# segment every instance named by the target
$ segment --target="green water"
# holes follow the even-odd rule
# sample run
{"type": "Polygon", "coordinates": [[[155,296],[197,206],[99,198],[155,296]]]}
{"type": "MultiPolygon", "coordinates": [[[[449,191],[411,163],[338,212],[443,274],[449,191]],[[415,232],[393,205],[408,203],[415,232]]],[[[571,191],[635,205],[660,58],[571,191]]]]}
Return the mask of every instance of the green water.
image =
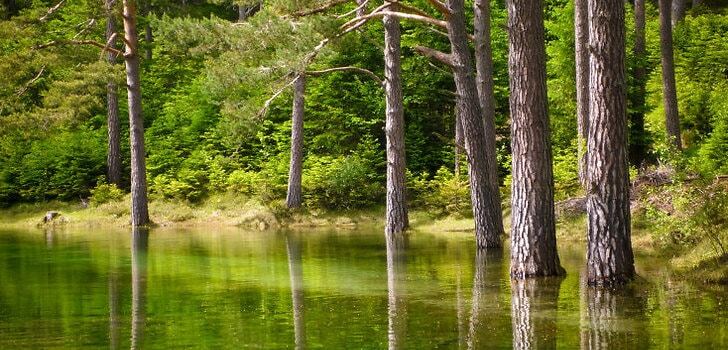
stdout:
{"type": "Polygon", "coordinates": [[[581,245],[560,246],[561,261],[569,274],[565,279],[510,283],[506,253],[475,254],[473,239],[466,234],[412,234],[408,241],[388,245],[379,230],[278,233],[266,233],[231,230],[153,230],[148,236],[138,232],[72,231],[0,232],[0,349],[71,348],[214,348],[323,348],[327,349],[528,348],[728,348],[728,290],[721,288],[708,289],[673,280],[664,261],[637,256],[638,272],[645,280],[627,290],[611,291],[584,288],[579,278],[584,265],[581,245]]]}

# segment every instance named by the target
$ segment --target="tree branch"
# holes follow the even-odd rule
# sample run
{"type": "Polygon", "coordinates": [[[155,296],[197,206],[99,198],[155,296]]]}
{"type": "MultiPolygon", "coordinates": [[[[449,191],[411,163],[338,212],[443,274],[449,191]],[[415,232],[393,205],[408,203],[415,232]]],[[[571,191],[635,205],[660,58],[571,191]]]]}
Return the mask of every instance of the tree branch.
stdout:
{"type": "Polygon", "coordinates": [[[257,116],[258,118],[262,118],[267,112],[272,102],[285,91],[288,87],[292,86],[297,79],[298,79],[298,75],[296,75],[291,81],[287,83],[272,95],[269,99],[265,101],[263,106],[261,110],[258,112],[257,116]]]}
{"type": "Polygon", "coordinates": [[[450,67],[454,66],[452,55],[428,47],[422,46],[415,46],[413,49],[419,54],[423,56],[428,58],[433,59],[450,67]]]}
{"type": "Polygon", "coordinates": [[[36,75],[36,76],[26,83],[21,89],[16,92],[16,96],[19,97],[23,95],[36,81],[40,79],[40,78],[44,72],[47,65],[43,65],[40,70],[36,75]]]}
{"type": "Polygon", "coordinates": [[[360,10],[368,5],[369,0],[365,0],[362,4],[358,6],[354,9],[353,10],[341,15],[337,16],[337,19],[339,19],[347,17],[351,15],[352,14],[356,13],[360,10]]]}
{"type": "Polygon", "coordinates": [[[315,71],[307,71],[305,75],[316,76],[320,76],[328,73],[345,71],[349,71],[366,75],[370,77],[374,80],[382,87],[384,83],[382,79],[374,73],[366,69],[358,67],[350,66],[344,67],[337,67],[323,70],[315,71]]]}
{"type": "MultiPolygon", "coordinates": [[[[378,12],[374,12],[362,17],[358,17],[354,20],[359,21],[363,21],[371,19],[376,17],[391,16],[403,19],[407,19],[421,22],[447,29],[448,25],[446,21],[436,19],[431,17],[408,13],[399,12],[391,11],[380,11],[378,12]]],[[[351,21],[343,26],[342,25],[342,29],[349,29],[347,28],[351,21]]]]}
{"type": "Polygon", "coordinates": [[[447,18],[449,18],[451,14],[449,10],[445,4],[438,0],[427,0],[427,1],[447,18]]]}
{"type": "Polygon", "coordinates": [[[54,40],[47,43],[34,46],[33,49],[35,50],[42,49],[53,46],[72,45],[89,45],[94,46],[100,48],[104,51],[108,51],[113,53],[117,55],[123,55],[123,52],[117,49],[109,47],[105,45],[95,41],[91,40],[54,40]]]}
{"type": "Polygon", "coordinates": [[[308,10],[296,12],[291,14],[290,17],[296,18],[303,17],[319,13],[324,12],[332,8],[344,4],[353,0],[335,0],[320,7],[308,10]]]}
{"type": "Polygon", "coordinates": [[[52,7],[48,9],[47,13],[40,18],[39,21],[44,22],[54,13],[61,8],[64,4],[66,0],[61,0],[59,3],[52,7]]]}

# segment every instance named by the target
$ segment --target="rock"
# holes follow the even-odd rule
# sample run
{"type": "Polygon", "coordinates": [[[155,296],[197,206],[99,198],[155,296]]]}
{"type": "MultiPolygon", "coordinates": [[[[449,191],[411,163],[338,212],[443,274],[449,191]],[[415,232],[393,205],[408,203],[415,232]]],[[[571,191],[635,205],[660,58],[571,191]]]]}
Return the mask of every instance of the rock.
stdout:
{"type": "Polygon", "coordinates": [[[586,197],[575,197],[577,198],[572,198],[561,201],[555,204],[556,214],[558,217],[567,216],[575,216],[587,213],[586,212],[586,197]]]}
{"type": "Polygon", "coordinates": [[[61,216],[61,213],[57,211],[48,211],[45,215],[42,222],[47,223],[51,222],[55,219],[60,216],[61,216]]]}

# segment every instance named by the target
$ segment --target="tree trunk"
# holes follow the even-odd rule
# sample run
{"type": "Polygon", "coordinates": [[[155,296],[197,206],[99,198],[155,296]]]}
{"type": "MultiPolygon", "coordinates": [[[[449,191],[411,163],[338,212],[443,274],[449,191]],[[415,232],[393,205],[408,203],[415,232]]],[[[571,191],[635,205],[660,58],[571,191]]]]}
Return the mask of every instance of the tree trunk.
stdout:
{"type": "Polygon", "coordinates": [[[512,327],[513,337],[513,349],[556,349],[557,326],[556,321],[556,312],[560,288],[563,278],[547,279],[513,280],[511,288],[512,327]]]}
{"type": "Polygon", "coordinates": [[[448,7],[450,14],[448,35],[451,44],[453,67],[457,93],[457,112],[460,117],[463,126],[465,147],[468,158],[468,167],[470,183],[472,209],[475,223],[475,231],[478,248],[484,248],[501,247],[501,241],[498,229],[497,219],[493,217],[495,202],[494,204],[489,180],[487,159],[488,155],[485,143],[485,126],[478,96],[473,64],[471,55],[468,45],[468,38],[465,22],[464,5],[463,0],[448,0],[448,7]]]}
{"type": "Polygon", "coordinates": [[[508,0],[509,18],[509,46],[510,104],[512,124],[512,151],[513,155],[511,253],[511,277],[517,279],[538,276],[551,276],[563,274],[556,248],[553,176],[549,118],[547,108],[547,99],[543,10],[543,2],[539,0],[508,0]]]}
{"type": "Polygon", "coordinates": [[[647,143],[644,119],[644,115],[646,94],[646,79],[647,75],[646,71],[645,16],[645,0],[634,0],[635,39],[634,46],[634,53],[636,64],[634,71],[634,79],[637,89],[633,95],[630,116],[629,158],[632,165],[640,167],[646,158],[648,145],[647,143]]]}
{"type": "Polygon", "coordinates": [[[627,159],[627,117],[626,104],[624,2],[620,0],[589,0],[590,56],[590,113],[588,141],[588,180],[587,203],[588,225],[588,248],[587,259],[588,283],[592,285],[612,285],[626,283],[634,277],[634,268],[630,234],[629,177],[627,159]]]}
{"type": "Polygon", "coordinates": [[[125,54],[125,58],[127,82],[130,136],[131,154],[131,223],[133,227],[144,226],[149,223],[145,156],[144,133],[144,122],[142,112],[137,30],[136,32],[135,0],[123,0],[124,11],[123,12],[125,36],[127,43],[125,54]]]}
{"type": "Polygon", "coordinates": [[[386,237],[387,267],[388,305],[388,349],[392,350],[403,349],[406,337],[407,315],[406,305],[404,300],[406,275],[405,266],[406,259],[405,252],[407,242],[405,236],[398,235],[386,237]]]}
{"type": "Polygon", "coordinates": [[[692,3],[692,7],[695,8],[699,6],[704,6],[705,1],[703,0],[693,0],[692,3]]]}
{"type": "Polygon", "coordinates": [[[369,0],[356,0],[356,1],[358,8],[356,12],[356,16],[358,17],[362,17],[366,15],[367,13],[367,6],[365,3],[369,0]]]}
{"type": "Polygon", "coordinates": [[[153,41],[152,30],[148,20],[150,13],[151,0],[145,0],[144,5],[144,10],[143,8],[145,19],[145,60],[152,60],[152,45],[153,41]]]}
{"type": "Polygon", "coordinates": [[[409,224],[406,196],[405,178],[406,170],[404,126],[403,103],[401,80],[401,35],[399,19],[392,16],[385,16],[383,20],[384,24],[385,42],[384,54],[385,64],[386,94],[386,121],[385,126],[387,161],[386,225],[385,230],[386,235],[399,234],[405,231],[409,224]]]}
{"type": "Polygon", "coordinates": [[[455,176],[459,178],[461,171],[461,165],[462,157],[461,150],[464,149],[464,141],[463,128],[461,118],[460,116],[456,111],[455,116],[455,145],[454,149],[455,155],[455,166],[454,170],[455,176]]]}
{"type": "Polygon", "coordinates": [[[491,46],[490,23],[490,0],[474,0],[474,22],[476,77],[476,81],[481,109],[483,114],[484,124],[484,135],[487,169],[492,200],[492,216],[495,220],[496,229],[501,236],[504,232],[500,192],[500,183],[498,177],[498,169],[495,124],[495,106],[492,51],[491,46]]]}
{"type": "Polygon", "coordinates": [[[292,304],[294,327],[294,339],[295,349],[306,349],[306,338],[304,313],[303,274],[301,252],[300,243],[289,235],[286,239],[292,298],[292,304]]]}
{"type": "Polygon", "coordinates": [[[503,310],[503,304],[498,300],[501,290],[500,276],[503,257],[503,252],[499,249],[477,249],[474,264],[474,273],[473,278],[471,312],[469,324],[467,344],[469,349],[495,348],[491,330],[506,326],[501,321],[507,317],[507,310],[503,310]]]}
{"type": "MultiPolygon", "coordinates": [[[[107,142],[107,171],[108,183],[121,187],[121,171],[120,128],[118,97],[118,89],[116,83],[111,79],[107,84],[107,133],[108,137],[107,142]]],[[[106,42],[117,31],[114,13],[114,6],[115,0],[106,0],[105,3],[107,15],[106,42]]],[[[107,51],[107,61],[112,65],[116,63],[116,54],[107,51]]],[[[116,46],[116,39],[109,44],[112,48],[116,46]]]]}
{"type": "Polygon", "coordinates": [[[302,190],[301,186],[302,178],[303,154],[303,132],[305,97],[305,89],[306,79],[305,74],[299,74],[294,83],[294,96],[292,116],[291,149],[287,196],[286,202],[288,208],[297,208],[301,206],[302,202],[302,190]]]}
{"type": "Polygon", "coordinates": [[[681,21],[684,19],[686,12],[687,0],[672,0],[672,13],[671,24],[673,28],[681,21]]]}
{"type": "Polygon", "coordinates": [[[663,98],[665,112],[666,128],[668,141],[675,149],[680,150],[682,149],[680,126],[675,77],[673,41],[671,22],[671,17],[670,0],[659,0],[660,32],[661,62],[662,66],[663,98]]]}
{"type": "Polygon", "coordinates": [[[588,16],[587,0],[575,0],[574,6],[575,28],[575,52],[576,74],[577,119],[578,137],[578,173],[580,182],[583,188],[586,188],[587,166],[586,146],[587,142],[589,110],[589,58],[588,43],[589,39],[588,16]]]}
{"type": "Polygon", "coordinates": [[[143,341],[146,318],[146,302],[148,239],[149,234],[146,228],[140,228],[134,227],[132,230],[132,250],[131,254],[132,276],[132,310],[131,315],[132,319],[131,332],[131,349],[144,349],[143,341]]]}

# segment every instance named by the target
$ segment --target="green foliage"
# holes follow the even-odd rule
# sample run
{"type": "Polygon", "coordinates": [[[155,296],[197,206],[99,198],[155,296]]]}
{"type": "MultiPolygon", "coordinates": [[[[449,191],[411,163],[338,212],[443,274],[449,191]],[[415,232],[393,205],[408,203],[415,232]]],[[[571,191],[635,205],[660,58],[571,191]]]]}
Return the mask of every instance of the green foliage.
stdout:
{"type": "Polygon", "coordinates": [[[410,175],[408,179],[408,196],[415,206],[427,209],[431,213],[437,215],[449,215],[462,216],[471,214],[470,199],[470,193],[466,174],[461,174],[457,175],[445,167],[441,167],[435,174],[432,179],[428,179],[428,175],[424,173],[419,176],[414,176],[410,175]]]}
{"type": "Polygon", "coordinates": [[[91,190],[90,203],[95,206],[103,204],[110,202],[121,200],[125,195],[123,191],[113,184],[108,184],[104,182],[105,178],[103,178],[95,188],[91,190]]]}

